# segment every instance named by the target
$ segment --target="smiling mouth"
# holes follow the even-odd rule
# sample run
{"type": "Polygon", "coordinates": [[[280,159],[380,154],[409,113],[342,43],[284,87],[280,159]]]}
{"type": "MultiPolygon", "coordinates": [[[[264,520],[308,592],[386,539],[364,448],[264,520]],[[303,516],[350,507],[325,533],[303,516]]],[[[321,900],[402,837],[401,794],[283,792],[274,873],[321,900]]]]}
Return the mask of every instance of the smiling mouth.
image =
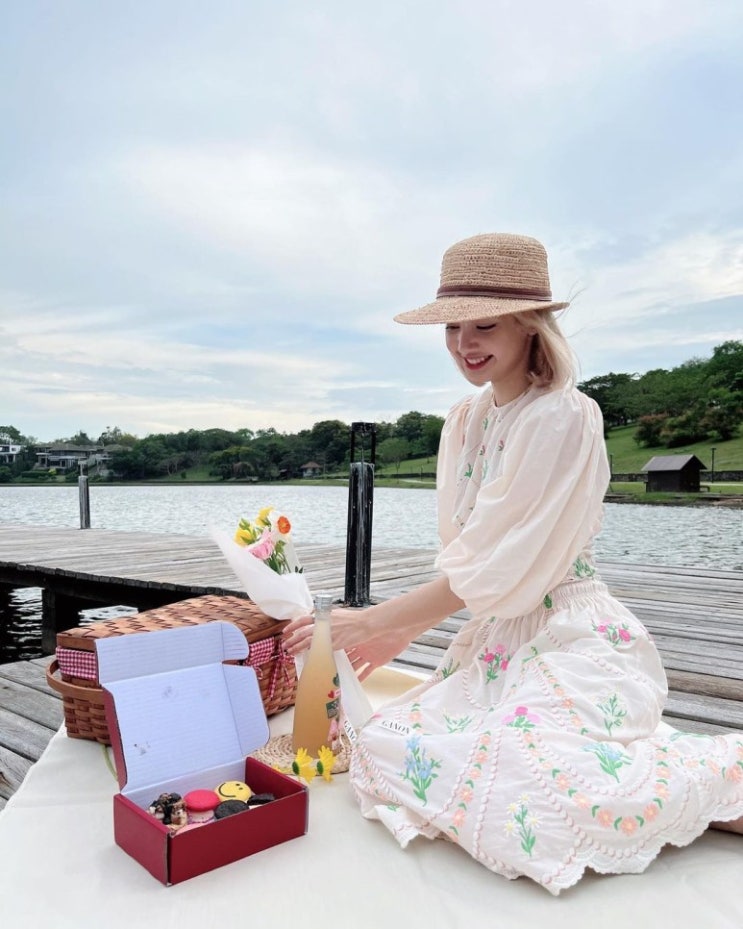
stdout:
{"type": "Polygon", "coordinates": [[[473,357],[469,358],[465,357],[462,358],[464,364],[467,370],[474,371],[478,370],[485,366],[492,358],[492,354],[487,356],[473,357]]]}

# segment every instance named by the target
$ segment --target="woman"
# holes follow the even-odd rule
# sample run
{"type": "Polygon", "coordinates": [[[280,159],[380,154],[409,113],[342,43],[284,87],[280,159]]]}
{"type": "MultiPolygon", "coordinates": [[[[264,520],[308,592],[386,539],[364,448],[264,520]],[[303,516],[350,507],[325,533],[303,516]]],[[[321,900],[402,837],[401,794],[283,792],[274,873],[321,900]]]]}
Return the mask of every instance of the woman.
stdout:
{"type": "MultiPolygon", "coordinates": [[[[575,389],[572,356],[553,315],[568,304],[552,302],[545,250],[538,241],[521,235],[479,235],[455,244],[444,254],[440,288],[435,302],[395,317],[401,324],[445,324],[446,346],[464,377],[481,391],[452,407],[442,432],[437,479],[441,577],[406,594],[365,609],[333,611],[333,646],[346,649],[361,679],[393,658],[420,634],[466,606],[474,617],[461,629],[432,677],[378,712],[361,731],[352,756],[351,779],[364,816],[382,821],[403,847],[416,836],[450,838],[486,867],[510,878],[526,874],[555,894],[577,882],[587,866],[601,873],[641,872],[667,843],[686,845],[717,819],[739,830],[743,813],[743,739],[734,735],[713,737],[677,733],[659,723],[668,688],[659,655],[641,623],[607,592],[593,565],[592,540],[600,529],[603,497],[609,478],[600,411],[594,402],[575,389]]],[[[311,627],[302,619],[287,626],[287,646],[293,653],[307,647],[311,627]]]]}

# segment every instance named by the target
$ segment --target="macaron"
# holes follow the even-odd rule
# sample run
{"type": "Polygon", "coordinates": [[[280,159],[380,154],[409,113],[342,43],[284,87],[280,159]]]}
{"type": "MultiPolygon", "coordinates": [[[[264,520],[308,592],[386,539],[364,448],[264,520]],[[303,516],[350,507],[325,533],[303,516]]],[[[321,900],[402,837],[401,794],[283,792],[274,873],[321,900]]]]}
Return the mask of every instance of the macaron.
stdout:
{"type": "Polygon", "coordinates": [[[246,783],[236,780],[226,781],[218,785],[215,789],[216,794],[223,800],[231,800],[235,799],[245,802],[249,800],[253,792],[246,783]]]}
{"type": "Polygon", "coordinates": [[[213,790],[197,789],[186,794],[183,799],[187,810],[189,823],[201,823],[209,821],[214,818],[214,812],[221,800],[213,790]]]}

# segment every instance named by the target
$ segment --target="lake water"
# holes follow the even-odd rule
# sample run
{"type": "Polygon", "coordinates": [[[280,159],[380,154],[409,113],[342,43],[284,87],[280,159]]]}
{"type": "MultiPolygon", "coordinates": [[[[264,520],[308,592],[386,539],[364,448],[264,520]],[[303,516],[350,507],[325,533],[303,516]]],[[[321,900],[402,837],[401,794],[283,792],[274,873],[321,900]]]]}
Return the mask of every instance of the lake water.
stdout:
{"type": "MultiPolygon", "coordinates": [[[[95,528],[207,536],[211,525],[231,531],[241,516],[253,519],[261,507],[271,504],[290,517],[297,544],[321,542],[345,545],[349,494],[346,487],[256,486],[215,485],[95,486],[90,487],[91,527],[95,528]]],[[[595,544],[598,559],[743,571],[743,511],[718,507],[671,507],[607,503],[603,528],[595,544]]],[[[375,488],[373,512],[373,547],[432,548],[437,547],[435,491],[422,489],[375,488]]],[[[79,528],[79,498],[77,486],[22,487],[0,485],[0,523],[79,528]]],[[[0,663],[40,656],[40,590],[32,588],[13,592],[8,602],[0,601],[0,663]]]]}

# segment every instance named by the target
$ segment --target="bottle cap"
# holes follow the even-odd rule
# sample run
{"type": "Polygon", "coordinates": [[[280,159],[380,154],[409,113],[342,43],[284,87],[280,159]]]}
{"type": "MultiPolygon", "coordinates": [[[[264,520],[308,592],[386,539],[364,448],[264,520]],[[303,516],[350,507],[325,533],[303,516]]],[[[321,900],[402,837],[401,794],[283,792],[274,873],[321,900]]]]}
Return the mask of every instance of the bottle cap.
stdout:
{"type": "Polygon", "coordinates": [[[314,606],[316,612],[327,612],[332,608],[333,596],[330,592],[321,591],[314,595],[314,606]]]}

